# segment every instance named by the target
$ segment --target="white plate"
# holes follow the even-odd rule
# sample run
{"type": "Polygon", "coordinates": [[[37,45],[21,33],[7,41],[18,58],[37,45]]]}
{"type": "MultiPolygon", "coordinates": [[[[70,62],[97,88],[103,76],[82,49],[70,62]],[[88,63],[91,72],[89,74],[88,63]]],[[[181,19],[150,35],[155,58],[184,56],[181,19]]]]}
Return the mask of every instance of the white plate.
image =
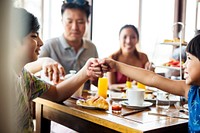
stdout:
{"type": "Polygon", "coordinates": [[[129,105],[127,99],[126,101],[122,101],[119,103],[127,107],[128,108],[136,109],[140,109],[149,107],[153,105],[153,104],[154,103],[145,101],[144,100],[143,105],[129,105]]]}
{"type": "Polygon", "coordinates": [[[90,106],[84,105],[82,104],[82,100],[80,99],[76,101],[76,104],[79,106],[90,109],[96,109],[96,107],[94,106],[90,106]]]}
{"type": "Polygon", "coordinates": [[[104,110],[104,109],[93,106],[83,105],[81,101],[83,100],[80,99],[76,101],[76,105],[77,105],[84,108],[91,109],[95,109],[104,110]]]}

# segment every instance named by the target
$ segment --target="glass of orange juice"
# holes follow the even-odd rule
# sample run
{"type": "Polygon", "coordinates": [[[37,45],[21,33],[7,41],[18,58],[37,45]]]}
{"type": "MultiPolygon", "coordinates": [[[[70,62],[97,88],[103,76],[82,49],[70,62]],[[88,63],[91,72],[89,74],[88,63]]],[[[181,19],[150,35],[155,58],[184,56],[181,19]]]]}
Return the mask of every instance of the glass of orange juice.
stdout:
{"type": "Polygon", "coordinates": [[[139,82],[137,82],[137,87],[141,89],[146,89],[146,86],[143,84],[139,82]]]}
{"type": "Polygon", "coordinates": [[[132,82],[130,81],[126,81],[126,87],[128,88],[132,88],[132,82]]]}
{"type": "Polygon", "coordinates": [[[126,82],[126,87],[130,89],[131,87],[132,89],[132,82],[130,78],[128,76],[126,82]]]}
{"type": "Polygon", "coordinates": [[[98,79],[98,95],[104,97],[106,100],[107,96],[108,84],[108,80],[106,76],[103,77],[98,79]]]}

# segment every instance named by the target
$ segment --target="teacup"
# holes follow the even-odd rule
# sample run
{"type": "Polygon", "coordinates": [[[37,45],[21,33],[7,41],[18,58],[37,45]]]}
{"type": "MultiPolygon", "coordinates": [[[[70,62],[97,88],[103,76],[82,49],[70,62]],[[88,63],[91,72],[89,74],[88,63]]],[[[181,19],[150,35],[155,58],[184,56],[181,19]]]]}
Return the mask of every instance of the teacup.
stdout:
{"type": "Polygon", "coordinates": [[[144,90],[143,89],[139,89],[136,87],[134,87],[130,89],[127,89],[126,93],[128,101],[129,106],[130,105],[139,106],[143,105],[144,99],[144,90]]]}

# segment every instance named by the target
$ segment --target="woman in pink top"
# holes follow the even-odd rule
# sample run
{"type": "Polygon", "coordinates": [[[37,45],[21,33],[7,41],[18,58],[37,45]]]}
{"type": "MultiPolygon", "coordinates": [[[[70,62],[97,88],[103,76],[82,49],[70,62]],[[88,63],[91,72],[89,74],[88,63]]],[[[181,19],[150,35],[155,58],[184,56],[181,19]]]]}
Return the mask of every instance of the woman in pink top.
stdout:
{"type": "MultiPolygon", "coordinates": [[[[119,61],[125,63],[129,65],[135,66],[152,70],[154,70],[150,63],[146,54],[138,51],[136,47],[136,46],[139,41],[139,34],[137,28],[133,25],[124,25],[120,30],[119,35],[120,49],[116,52],[114,53],[109,57],[117,61],[119,61]]],[[[109,72],[108,75],[109,83],[109,87],[112,88],[119,85],[119,84],[123,84],[126,83],[127,77],[124,75],[118,72],[109,72]]]]}

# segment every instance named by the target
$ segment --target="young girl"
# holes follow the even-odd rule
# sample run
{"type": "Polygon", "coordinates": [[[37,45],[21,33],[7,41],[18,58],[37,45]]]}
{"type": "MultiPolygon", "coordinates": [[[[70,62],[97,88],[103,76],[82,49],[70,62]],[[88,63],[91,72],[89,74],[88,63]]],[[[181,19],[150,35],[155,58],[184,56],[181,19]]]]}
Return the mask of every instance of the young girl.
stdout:
{"type": "MultiPolygon", "coordinates": [[[[25,133],[29,132],[33,132],[33,126],[31,112],[31,108],[30,104],[33,99],[39,96],[58,102],[65,100],[71,96],[82,84],[90,78],[102,76],[102,72],[100,71],[100,67],[95,67],[95,71],[89,70],[89,65],[98,63],[96,59],[89,59],[86,63],[84,67],[74,76],[60,83],[55,86],[48,84],[31,74],[30,71],[34,70],[41,69],[43,64],[49,61],[53,62],[53,60],[46,58],[42,58],[38,60],[37,59],[40,49],[43,44],[39,36],[38,32],[39,28],[39,24],[37,18],[33,15],[24,9],[16,8],[13,12],[12,20],[13,26],[13,35],[14,39],[12,39],[14,45],[12,54],[13,58],[14,74],[14,96],[16,100],[13,102],[13,106],[16,113],[14,114],[16,127],[16,132],[25,133]],[[25,68],[31,68],[28,70],[23,67],[28,63],[30,64],[25,68]]],[[[47,75],[52,75],[55,71],[59,75],[59,71],[58,65],[48,65],[47,69],[48,73],[47,75]]]]}
{"type": "Polygon", "coordinates": [[[109,71],[114,72],[118,71],[127,76],[148,86],[156,87],[157,88],[170,93],[188,98],[189,117],[189,121],[188,125],[189,129],[189,132],[194,133],[200,132],[200,35],[198,35],[192,39],[189,43],[186,49],[187,59],[184,65],[184,76],[185,80],[171,80],[158,75],[150,71],[144,70],[144,69],[128,65],[115,61],[111,59],[103,59],[101,63],[102,69],[104,71],[109,71]]]}

